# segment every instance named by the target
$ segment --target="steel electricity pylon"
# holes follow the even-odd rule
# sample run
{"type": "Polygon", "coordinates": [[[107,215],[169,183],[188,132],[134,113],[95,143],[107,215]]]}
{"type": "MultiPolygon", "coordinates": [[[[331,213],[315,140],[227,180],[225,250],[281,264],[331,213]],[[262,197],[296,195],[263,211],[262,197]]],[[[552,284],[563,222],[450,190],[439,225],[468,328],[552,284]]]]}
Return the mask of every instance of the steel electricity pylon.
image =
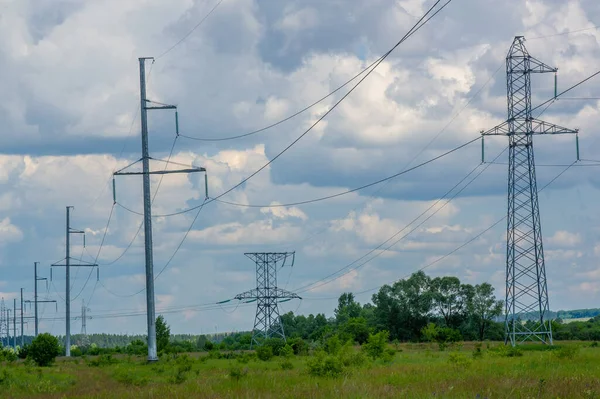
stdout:
{"type": "Polygon", "coordinates": [[[285,266],[287,260],[291,257],[292,261],[290,266],[294,266],[295,252],[286,252],[284,253],[245,253],[246,256],[255,262],[256,268],[256,276],[257,288],[242,293],[235,296],[236,300],[257,301],[257,308],[252,336],[251,344],[258,344],[257,335],[265,338],[278,337],[285,340],[284,328],[279,314],[278,303],[295,299],[302,299],[297,294],[281,289],[277,285],[277,268],[285,266]]]}
{"type": "MultiPolygon", "coordinates": [[[[516,36],[506,58],[508,117],[505,122],[481,135],[504,135],[509,137],[508,197],[506,270],[505,337],[505,342],[514,345],[529,340],[538,340],[547,344],[552,344],[552,332],[549,310],[548,292],[544,258],[533,147],[533,136],[540,134],[558,134],[577,133],[577,131],[539,120],[532,116],[531,95],[531,73],[556,73],[558,69],[549,66],[531,56],[524,45],[525,39],[521,36],[516,36]],[[531,319],[533,314],[535,320],[525,323],[525,319],[531,319]]],[[[556,74],[555,76],[555,98],[556,96],[556,74]]]]}

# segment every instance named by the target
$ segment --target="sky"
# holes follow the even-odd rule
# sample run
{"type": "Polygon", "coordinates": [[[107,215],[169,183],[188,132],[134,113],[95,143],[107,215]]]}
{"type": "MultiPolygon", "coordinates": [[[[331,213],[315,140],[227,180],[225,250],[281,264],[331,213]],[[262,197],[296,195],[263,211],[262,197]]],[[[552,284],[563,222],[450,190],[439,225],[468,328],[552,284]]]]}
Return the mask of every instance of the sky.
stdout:
{"type": "MultiPolygon", "coordinates": [[[[506,238],[507,137],[485,138],[486,163],[482,165],[480,140],[422,167],[375,186],[312,204],[273,207],[337,194],[385,178],[457,148],[506,119],[505,56],[515,35],[523,35],[532,56],[558,69],[559,92],[596,72],[600,61],[600,3],[593,0],[455,0],[400,46],[333,109],[357,80],[302,113],[269,129],[233,140],[203,141],[188,138],[221,139],[252,132],[287,118],[338,88],[390,49],[434,2],[430,0],[259,1],[255,0],[0,0],[0,294],[10,306],[23,287],[26,300],[33,300],[33,262],[40,262],[40,298],[58,302],[41,306],[40,330],[64,335],[65,268],[54,268],[50,282],[50,265],[65,258],[65,206],[72,206],[71,227],[86,231],[86,247],[80,235],[72,235],[71,256],[100,264],[99,279],[92,268],[72,268],[72,314],[79,316],[83,300],[88,308],[87,332],[144,333],[146,324],[143,228],[137,235],[142,218],[142,181],[140,176],[120,176],[115,180],[117,204],[113,204],[112,173],[141,158],[138,57],[156,57],[147,63],[148,99],[178,107],[180,137],[176,138],[174,111],[150,111],[148,119],[152,170],[161,170],[173,147],[170,169],[188,165],[207,168],[209,197],[217,197],[272,161],[269,165],[220,200],[252,207],[212,202],[197,210],[165,217],[201,205],[206,195],[202,173],[153,176],[153,234],[157,315],[163,313],[173,333],[251,330],[256,304],[217,303],[256,287],[255,266],[243,253],[295,251],[295,264],[279,269],[279,287],[298,292],[303,299],[280,303],[280,312],[321,313],[331,316],[341,292],[357,292],[358,301],[365,304],[380,285],[389,284],[420,269],[433,276],[454,275],[469,284],[491,282],[502,300],[504,291],[506,238]],[[330,110],[306,135],[294,141],[330,110]],[[323,279],[344,268],[333,280],[323,279]]],[[[599,159],[600,87],[597,76],[549,105],[542,119],[579,130],[580,162],[576,162],[575,136],[535,137],[535,156],[551,310],[597,307],[600,300],[600,215],[593,210],[600,199],[599,159]]],[[[554,96],[553,74],[539,74],[532,77],[532,101],[535,106],[554,96]]],[[[72,320],[72,332],[80,331],[81,319],[72,320]]],[[[34,324],[29,320],[25,332],[32,333],[34,324]]]]}

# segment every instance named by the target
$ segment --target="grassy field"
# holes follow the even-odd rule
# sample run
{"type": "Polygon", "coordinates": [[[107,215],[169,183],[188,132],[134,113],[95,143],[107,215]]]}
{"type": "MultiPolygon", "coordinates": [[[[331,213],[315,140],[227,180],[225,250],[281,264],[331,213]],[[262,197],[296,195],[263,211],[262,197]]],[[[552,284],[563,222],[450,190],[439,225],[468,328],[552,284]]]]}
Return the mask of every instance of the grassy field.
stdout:
{"type": "Polygon", "coordinates": [[[340,370],[333,366],[336,376],[314,376],[316,356],[296,356],[286,359],[275,357],[268,361],[262,361],[247,355],[240,359],[219,359],[201,354],[166,356],[156,363],[146,364],[142,358],[118,357],[59,359],[53,367],[41,368],[22,362],[0,365],[0,398],[297,398],[562,398],[600,398],[600,347],[593,347],[588,343],[568,343],[549,351],[538,345],[527,346],[516,352],[506,351],[502,344],[484,345],[478,352],[472,343],[440,351],[437,346],[422,344],[404,344],[394,348],[397,352],[389,359],[368,360],[364,363],[345,366],[340,370]]]}

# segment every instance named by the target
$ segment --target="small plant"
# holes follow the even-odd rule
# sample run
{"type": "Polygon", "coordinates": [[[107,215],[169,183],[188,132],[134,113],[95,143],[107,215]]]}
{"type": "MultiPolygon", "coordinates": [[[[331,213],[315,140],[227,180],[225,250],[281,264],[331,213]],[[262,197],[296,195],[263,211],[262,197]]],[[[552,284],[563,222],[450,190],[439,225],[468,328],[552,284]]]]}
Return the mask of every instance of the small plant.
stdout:
{"type": "Polygon", "coordinates": [[[575,345],[570,345],[568,346],[564,346],[553,352],[556,357],[563,360],[568,359],[573,359],[578,353],[580,349],[580,347],[575,345]]]}
{"type": "Polygon", "coordinates": [[[86,363],[91,367],[101,367],[110,365],[118,363],[118,360],[113,358],[111,354],[102,354],[104,355],[99,355],[96,359],[92,359],[86,363]]]}
{"type": "Polygon", "coordinates": [[[9,384],[11,379],[11,375],[7,369],[1,369],[0,372],[0,386],[7,385],[9,384]]]}
{"type": "Polygon", "coordinates": [[[599,345],[597,341],[595,341],[591,343],[590,346],[592,348],[597,348],[599,345]]]}
{"type": "Polygon", "coordinates": [[[472,354],[473,359],[479,359],[483,357],[482,346],[482,344],[480,343],[476,343],[473,351],[472,354]]]}
{"type": "Polygon", "coordinates": [[[26,359],[28,356],[29,350],[29,346],[30,345],[26,344],[19,348],[18,352],[17,350],[17,355],[19,359],[26,359]]]}
{"type": "Polygon", "coordinates": [[[464,368],[470,366],[472,362],[472,360],[468,358],[465,354],[456,352],[454,353],[450,353],[448,359],[449,363],[450,363],[458,368],[464,368]]]}
{"type": "Polygon", "coordinates": [[[389,335],[388,331],[382,331],[376,334],[370,334],[369,338],[367,343],[363,345],[363,349],[370,358],[375,359],[382,357],[385,352],[389,335]]]}
{"type": "Polygon", "coordinates": [[[11,363],[16,361],[17,359],[17,355],[12,349],[8,348],[3,348],[5,349],[0,349],[0,361],[6,361],[11,363]]]}
{"type": "Polygon", "coordinates": [[[234,366],[229,369],[229,377],[238,381],[242,378],[247,375],[248,371],[247,369],[242,370],[240,367],[236,367],[234,366]]]}
{"type": "Polygon", "coordinates": [[[263,361],[270,361],[273,356],[273,350],[271,346],[261,346],[256,349],[257,358],[263,361]]]}
{"type": "Polygon", "coordinates": [[[280,363],[280,368],[283,370],[292,370],[294,367],[293,363],[288,359],[287,358],[280,363]]]}
{"type": "Polygon", "coordinates": [[[307,361],[307,366],[309,374],[314,376],[323,377],[336,377],[340,376],[343,372],[343,365],[339,358],[334,356],[328,355],[323,351],[319,351],[312,357],[307,361]]]}
{"type": "Polygon", "coordinates": [[[294,352],[293,348],[289,345],[285,345],[282,349],[280,349],[279,355],[284,358],[286,358],[288,359],[294,356],[294,352]]]}
{"type": "Polygon", "coordinates": [[[381,356],[382,361],[385,363],[391,363],[393,360],[396,353],[396,351],[395,350],[391,348],[387,348],[381,356]]]}
{"type": "Polygon", "coordinates": [[[35,361],[37,365],[41,367],[50,366],[55,360],[60,353],[60,346],[57,338],[47,333],[41,333],[32,342],[28,351],[29,356],[35,361]]]}

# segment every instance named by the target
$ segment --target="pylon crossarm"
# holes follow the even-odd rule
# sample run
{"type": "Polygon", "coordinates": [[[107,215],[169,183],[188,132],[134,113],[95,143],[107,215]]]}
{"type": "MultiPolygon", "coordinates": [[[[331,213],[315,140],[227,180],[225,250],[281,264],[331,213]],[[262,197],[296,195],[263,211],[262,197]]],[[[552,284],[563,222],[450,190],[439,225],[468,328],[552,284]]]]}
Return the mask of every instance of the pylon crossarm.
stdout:
{"type": "Polygon", "coordinates": [[[535,134],[574,134],[578,133],[578,129],[572,129],[566,128],[561,126],[536,119],[532,119],[532,132],[535,134]]]}

